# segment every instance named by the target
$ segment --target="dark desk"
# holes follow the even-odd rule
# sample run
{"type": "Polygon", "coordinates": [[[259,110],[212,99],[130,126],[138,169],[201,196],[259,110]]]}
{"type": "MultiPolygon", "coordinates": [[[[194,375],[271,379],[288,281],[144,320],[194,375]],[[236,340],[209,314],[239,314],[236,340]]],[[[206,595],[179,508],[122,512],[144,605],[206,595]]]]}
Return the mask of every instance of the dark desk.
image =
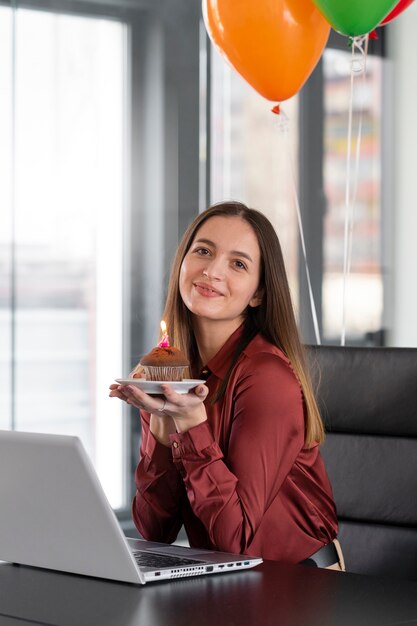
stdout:
{"type": "Polygon", "coordinates": [[[74,626],[238,626],[244,625],[275,626],[370,626],[417,625],[417,583],[375,578],[270,562],[266,562],[254,570],[137,586],[121,584],[7,564],[0,564],[0,626],[47,625],[74,626]]]}

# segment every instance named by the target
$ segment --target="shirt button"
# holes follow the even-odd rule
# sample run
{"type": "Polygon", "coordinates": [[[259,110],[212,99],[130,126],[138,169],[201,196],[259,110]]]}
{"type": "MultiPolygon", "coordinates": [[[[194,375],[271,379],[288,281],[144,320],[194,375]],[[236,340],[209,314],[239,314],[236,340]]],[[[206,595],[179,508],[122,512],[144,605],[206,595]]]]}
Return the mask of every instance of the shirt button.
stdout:
{"type": "Polygon", "coordinates": [[[174,448],[178,448],[179,446],[178,442],[176,441],[175,440],[172,444],[172,445],[174,448]]]}

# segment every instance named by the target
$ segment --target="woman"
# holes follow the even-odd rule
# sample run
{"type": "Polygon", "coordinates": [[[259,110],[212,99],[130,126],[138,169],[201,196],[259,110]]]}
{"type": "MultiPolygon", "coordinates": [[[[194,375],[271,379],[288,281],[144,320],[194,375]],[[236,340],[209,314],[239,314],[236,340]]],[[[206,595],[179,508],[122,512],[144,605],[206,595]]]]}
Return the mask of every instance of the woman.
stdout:
{"type": "Polygon", "coordinates": [[[319,450],[324,437],[323,427],[311,386],[297,329],[280,245],[273,227],[264,215],[237,202],[224,202],[211,207],[197,217],[187,230],[179,246],[172,270],[164,316],[170,332],[171,343],[189,356],[192,378],[202,378],[206,382],[185,395],[177,395],[168,384],[163,386],[164,398],[147,395],[136,387],[111,385],[111,394],[141,409],[142,433],[140,460],[136,474],[137,491],[133,504],[133,517],[139,532],[148,540],[173,542],[183,524],[191,546],[252,555],[295,563],[307,561],[313,565],[343,569],[343,559],[336,539],[337,519],[331,489],[319,450]]]}

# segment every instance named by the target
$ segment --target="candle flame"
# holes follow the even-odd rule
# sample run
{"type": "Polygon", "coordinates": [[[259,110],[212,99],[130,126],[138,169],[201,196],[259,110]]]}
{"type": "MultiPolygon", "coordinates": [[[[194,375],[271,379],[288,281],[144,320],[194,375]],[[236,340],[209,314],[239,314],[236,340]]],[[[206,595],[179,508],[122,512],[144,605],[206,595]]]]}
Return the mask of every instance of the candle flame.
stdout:
{"type": "Polygon", "coordinates": [[[170,346],[169,339],[167,332],[167,327],[165,321],[162,320],[160,324],[161,329],[162,333],[162,337],[159,343],[158,344],[159,347],[164,347],[162,348],[168,347],[170,346]]]}

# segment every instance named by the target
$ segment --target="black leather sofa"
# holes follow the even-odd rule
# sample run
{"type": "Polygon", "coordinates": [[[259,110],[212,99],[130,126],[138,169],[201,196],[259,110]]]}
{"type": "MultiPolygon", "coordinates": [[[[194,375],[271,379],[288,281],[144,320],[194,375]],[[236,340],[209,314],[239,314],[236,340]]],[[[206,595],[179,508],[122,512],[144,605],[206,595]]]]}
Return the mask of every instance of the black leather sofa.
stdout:
{"type": "Polygon", "coordinates": [[[340,524],[339,536],[345,556],[347,570],[351,572],[417,580],[417,348],[367,348],[315,346],[309,348],[313,379],[317,389],[317,395],[326,426],[327,435],[322,450],[333,488],[340,524]]]}

